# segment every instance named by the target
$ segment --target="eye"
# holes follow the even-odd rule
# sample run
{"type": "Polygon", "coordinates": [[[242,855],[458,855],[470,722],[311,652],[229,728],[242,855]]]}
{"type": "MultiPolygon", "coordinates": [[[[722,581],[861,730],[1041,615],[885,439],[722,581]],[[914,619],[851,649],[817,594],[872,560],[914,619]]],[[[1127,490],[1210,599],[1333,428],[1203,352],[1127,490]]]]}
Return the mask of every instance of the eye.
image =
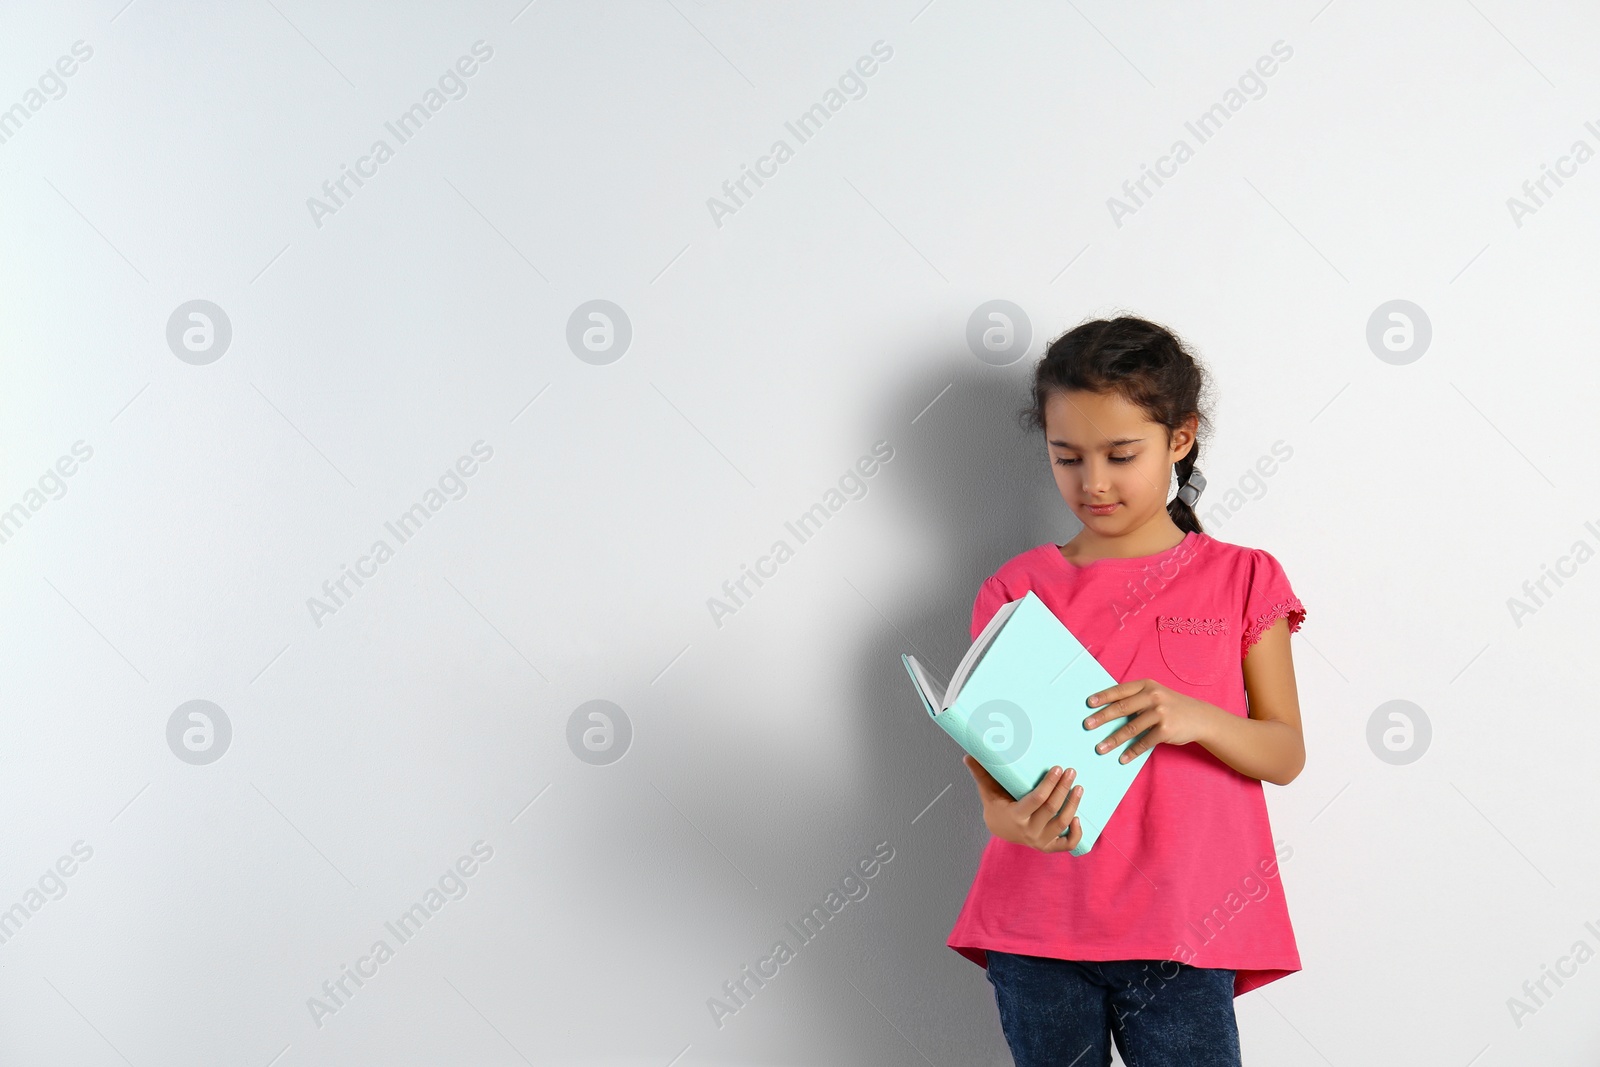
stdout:
{"type": "MultiPolygon", "coordinates": [[[[1121,456],[1114,456],[1109,457],[1114,463],[1121,464],[1126,464],[1131,462],[1138,458],[1137,454],[1121,456]]],[[[1059,456],[1055,461],[1058,465],[1069,466],[1078,465],[1080,461],[1076,459],[1060,458],[1059,456]]]]}

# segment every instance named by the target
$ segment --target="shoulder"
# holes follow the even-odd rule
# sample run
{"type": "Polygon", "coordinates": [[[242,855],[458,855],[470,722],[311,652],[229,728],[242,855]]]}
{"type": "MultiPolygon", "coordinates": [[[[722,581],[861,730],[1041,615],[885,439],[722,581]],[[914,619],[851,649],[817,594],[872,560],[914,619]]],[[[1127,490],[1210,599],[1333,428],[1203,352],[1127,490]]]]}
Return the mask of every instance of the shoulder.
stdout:
{"type": "Polygon", "coordinates": [[[1257,553],[1265,551],[1257,548],[1224,541],[1209,534],[1202,533],[1197,536],[1205,546],[1207,552],[1220,559],[1251,561],[1257,553]]]}
{"type": "Polygon", "coordinates": [[[1297,606],[1290,580],[1282,564],[1273,553],[1263,548],[1222,541],[1202,534],[1202,546],[1194,555],[1199,562],[1195,569],[1200,585],[1228,598],[1247,614],[1258,614],[1266,610],[1265,605],[1281,603],[1297,606]]]}
{"type": "MultiPolygon", "coordinates": [[[[1020,598],[1030,591],[1048,586],[1048,580],[1045,576],[1051,563],[1049,553],[1059,553],[1055,545],[1046,543],[1017,554],[1004,562],[982,582],[973,601],[972,634],[974,638],[1001,605],[1020,598]]],[[[1062,565],[1057,554],[1057,568],[1062,565]]]]}
{"type": "Polygon", "coordinates": [[[1226,542],[1206,534],[1199,534],[1206,556],[1215,563],[1219,563],[1247,574],[1259,571],[1281,570],[1281,565],[1275,556],[1266,549],[1226,542]]]}
{"type": "Polygon", "coordinates": [[[982,588],[1005,594],[1021,594],[1035,587],[1039,579],[1050,574],[1053,567],[1058,574],[1064,564],[1059,555],[1059,548],[1052,543],[1047,542],[1019,553],[1006,560],[983,581],[982,588]]]}

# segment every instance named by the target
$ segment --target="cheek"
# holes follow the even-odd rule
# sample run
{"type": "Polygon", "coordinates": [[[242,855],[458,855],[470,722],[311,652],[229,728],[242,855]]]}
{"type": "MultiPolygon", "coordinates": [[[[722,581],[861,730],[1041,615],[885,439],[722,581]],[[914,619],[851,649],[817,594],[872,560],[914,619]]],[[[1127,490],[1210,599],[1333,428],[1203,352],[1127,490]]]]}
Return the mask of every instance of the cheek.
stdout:
{"type": "Polygon", "coordinates": [[[1126,499],[1140,499],[1153,498],[1164,493],[1166,485],[1161,479],[1162,471],[1159,467],[1140,464],[1131,464],[1124,470],[1119,489],[1126,499]]]}

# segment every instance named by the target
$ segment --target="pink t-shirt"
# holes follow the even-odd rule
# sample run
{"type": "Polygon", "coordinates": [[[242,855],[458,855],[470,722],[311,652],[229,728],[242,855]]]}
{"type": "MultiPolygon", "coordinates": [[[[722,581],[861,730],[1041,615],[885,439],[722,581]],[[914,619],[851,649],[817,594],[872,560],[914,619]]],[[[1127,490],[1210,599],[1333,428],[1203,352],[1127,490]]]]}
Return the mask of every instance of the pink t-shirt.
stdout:
{"type": "MultiPolygon", "coordinates": [[[[1229,767],[1196,742],[1180,746],[1157,743],[1093,848],[1085,856],[1041,852],[991,836],[947,945],[984,968],[988,950],[1076,960],[1161,959],[1236,971],[1235,996],[1301,969],[1278,869],[1262,783],[1229,767]]],[[[1000,606],[1032,590],[1119,682],[1147,678],[1243,717],[1248,714],[1242,667],[1244,653],[1276,619],[1287,617],[1291,631],[1298,630],[1306,612],[1273,555],[1190,532],[1177,546],[1150,556],[1070,564],[1050,542],[1016,555],[984,582],[975,600],[970,629],[974,639],[1000,606]]],[[[1087,707],[1063,707],[1060,714],[1082,718],[1093,712],[1087,707]]],[[[1123,746],[1098,758],[1115,759],[1123,746]]]]}

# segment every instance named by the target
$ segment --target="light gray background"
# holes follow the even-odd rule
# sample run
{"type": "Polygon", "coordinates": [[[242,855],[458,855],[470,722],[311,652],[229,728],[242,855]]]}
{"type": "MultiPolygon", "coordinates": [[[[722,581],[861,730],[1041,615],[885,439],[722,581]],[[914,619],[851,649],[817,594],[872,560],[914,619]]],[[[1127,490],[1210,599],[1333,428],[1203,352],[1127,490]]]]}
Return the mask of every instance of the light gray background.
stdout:
{"type": "Polygon", "coordinates": [[[1596,568],[1579,565],[1520,621],[1507,603],[1592,530],[1595,249],[1600,163],[1587,162],[1520,225],[1506,202],[1581,139],[1600,147],[1595,15],[1552,3],[923,4],[531,3],[412,5],[110,1],[6,5],[0,30],[0,106],[24,109],[0,150],[4,373],[0,410],[5,747],[0,752],[0,906],[25,914],[0,950],[0,1062],[49,1065],[1008,1064],[984,973],[943,945],[986,839],[972,785],[950,742],[925,721],[897,657],[912,650],[946,671],[963,650],[976,585],[1013,553],[1075,533],[1041,450],[1011,420],[1043,344],[1083,318],[1129,311],[1170,324],[1215,374],[1217,435],[1204,452],[1208,533],[1275,553],[1310,612],[1294,644],[1309,759],[1300,778],[1267,794],[1304,971],[1236,1001],[1247,1062],[1258,1064],[1589,1064],[1600,980],[1590,672],[1596,568]],[[881,841],[896,851],[869,888],[720,1029],[706,1005],[881,841]],[[320,1028],[306,1005],[480,839],[494,856],[320,1028]],[[333,616],[314,624],[307,604],[481,439],[494,454],[333,616]],[[720,627],[707,605],[882,440],[894,455],[720,627]],[[634,733],[622,760],[593,767],[567,745],[568,718],[597,698],[623,708],[634,733]],[[568,317],[595,298],[621,306],[634,336],[619,360],[596,366],[567,347],[568,317]],[[188,300],[214,301],[233,327],[221,359],[194,366],[167,346],[167,319],[188,300]],[[967,348],[968,316],[995,298],[1026,309],[1034,343],[996,367],[967,348]],[[1414,701],[1433,726],[1423,758],[1394,766],[1367,744],[1368,719],[1388,700],[1414,701]],[[224,709],[233,738],[214,763],[183,762],[166,741],[174,709],[199,698],[224,709]],[[1427,351],[1396,365],[1368,346],[1368,319],[1390,300],[1414,301],[1432,325],[1427,351]],[[494,54],[406,145],[384,130],[480,39],[494,54]],[[784,130],[880,40],[894,53],[805,145],[784,130]],[[1186,130],[1280,40],[1293,53],[1204,145],[1186,130]],[[318,227],[305,202],[382,137],[396,155],[318,227]],[[1195,156],[1119,227],[1106,202],[1182,137],[1195,156]],[[706,202],[782,137],[796,154],[719,227],[706,202]],[[1582,941],[1584,963],[1520,1020],[1508,1002],[1582,941]],[[93,50],[54,100],[26,96],[77,40],[93,50]],[[93,850],[56,899],[28,894],[76,841],[93,850]],[[47,477],[79,440],[93,453],[65,479],[47,477]]]}

